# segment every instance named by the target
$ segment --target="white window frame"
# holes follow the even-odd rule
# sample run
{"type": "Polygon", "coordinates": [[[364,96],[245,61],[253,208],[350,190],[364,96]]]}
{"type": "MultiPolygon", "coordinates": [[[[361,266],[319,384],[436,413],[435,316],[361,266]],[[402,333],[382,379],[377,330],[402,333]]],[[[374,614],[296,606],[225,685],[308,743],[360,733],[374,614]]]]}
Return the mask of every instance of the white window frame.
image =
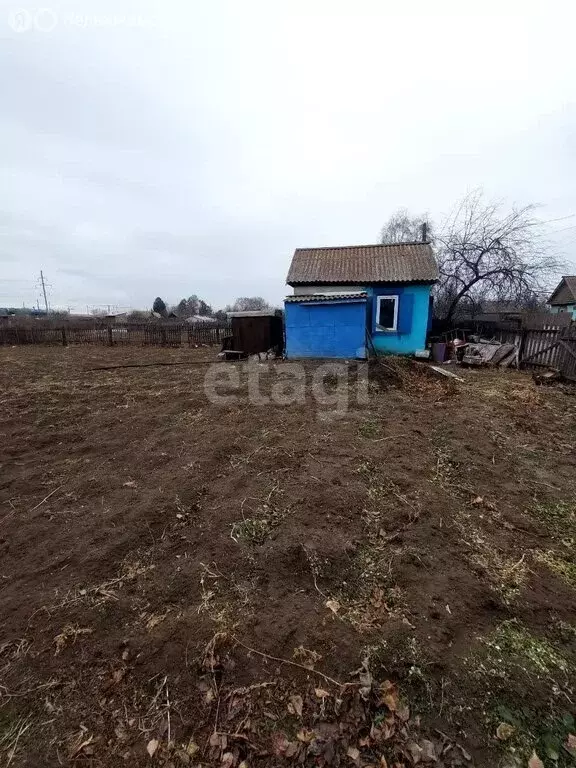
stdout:
{"type": "Polygon", "coordinates": [[[382,295],[377,297],[376,329],[382,331],[393,332],[397,332],[398,322],[399,295],[382,295]],[[380,316],[380,309],[382,300],[391,300],[394,299],[394,318],[392,327],[384,327],[379,325],[378,320],[380,316]]]}

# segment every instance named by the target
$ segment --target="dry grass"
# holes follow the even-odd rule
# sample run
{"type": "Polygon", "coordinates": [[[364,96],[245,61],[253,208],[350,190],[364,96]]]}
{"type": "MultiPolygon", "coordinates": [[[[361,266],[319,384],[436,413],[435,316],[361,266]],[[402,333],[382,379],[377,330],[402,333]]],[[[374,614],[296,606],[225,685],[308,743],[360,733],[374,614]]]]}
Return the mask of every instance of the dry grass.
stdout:
{"type": "Polygon", "coordinates": [[[576,589],[576,563],[572,549],[560,554],[553,551],[539,552],[535,553],[535,559],[549,568],[554,573],[567,583],[571,587],[576,589]]]}
{"type": "Polygon", "coordinates": [[[6,761],[6,767],[8,768],[17,755],[19,743],[22,737],[27,733],[29,739],[34,723],[31,714],[23,717],[17,718],[14,722],[6,724],[3,728],[0,720],[0,755],[4,754],[6,761]]]}
{"type": "Polygon", "coordinates": [[[63,596],[56,595],[57,601],[50,606],[49,610],[65,609],[71,606],[79,604],[86,604],[94,607],[113,600],[118,600],[118,591],[127,583],[134,582],[141,576],[156,568],[154,564],[145,565],[137,561],[123,564],[119,576],[96,585],[85,587],[76,587],[68,591],[63,596]]]}
{"type": "Polygon", "coordinates": [[[66,625],[62,631],[54,638],[55,652],[55,656],[62,652],[69,643],[75,644],[79,636],[92,634],[94,630],[92,628],[80,627],[76,625],[66,625]]]}

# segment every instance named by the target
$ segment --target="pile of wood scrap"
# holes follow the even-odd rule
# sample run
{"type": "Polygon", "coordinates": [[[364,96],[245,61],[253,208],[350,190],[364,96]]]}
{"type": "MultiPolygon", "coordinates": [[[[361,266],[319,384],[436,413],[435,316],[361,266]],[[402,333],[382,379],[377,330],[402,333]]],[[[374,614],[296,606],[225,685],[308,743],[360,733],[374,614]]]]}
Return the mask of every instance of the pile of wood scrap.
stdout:
{"type": "Polygon", "coordinates": [[[554,384],[562,380],[562,375],[559,369],[552,368],[548,370],[543,372],[535,372],[532,374],[535,384],[540,385],[547,385],[554,384]]]}
{"type": "Polygon", "coordinates": [[[519,350],[517,346],[513,344],[503,344],[492,341],[480,341],[476,343],[468,343],[466,347],[462,360],[462,364],[479,366],[484,365],[490,365],[505,368],[513,364],[518,368],[519,354],[519,350]]]}

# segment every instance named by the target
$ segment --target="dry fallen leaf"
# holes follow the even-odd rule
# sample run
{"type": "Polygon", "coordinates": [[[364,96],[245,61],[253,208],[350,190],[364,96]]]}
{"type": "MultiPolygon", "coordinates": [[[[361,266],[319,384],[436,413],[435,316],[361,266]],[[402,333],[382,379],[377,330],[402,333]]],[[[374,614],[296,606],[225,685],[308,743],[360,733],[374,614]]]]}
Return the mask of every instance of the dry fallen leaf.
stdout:
{"type": "Polygon", "coordinates": [[[315,688],[315,695],[319,698],[326,698],[330,696],[329,692],[323,689],[319,688],[315,688]]]}
{"type": "Polygon", "coordinates": [[[572,754],[576,756],[576,736],[573,734],[568,734],[564,747],[572,754]]]}
{"type": "Polygon", "coordinates": [[[407,742],[406,748],[410,756],[411,761],[414,765],[420,762],[422,755],[422,750],[418,744],[413,741],[407,742]]]}
{"type": "Polygon", "coordinates": [[[331,599],[325,603],[326,607],[330,609],[334,614],[337,614],[340,608],[340,605],[338,601],[331,599]]]}
{"type": "Polygon", "coordinates": [[[372,594],[371,601],[372,605],[376,608],[380,608],[384,601],[384,591],[380,588],[375,588],[372,594]]]}
{"type": "Polygon", "coordinates": [[[424,762],[436,762],[437,758],[434,743],[428,740],[424,739],[421,742],[422,754],[422,758],[424,762]]]}
{"type": "Polygon", "coordinates": [[[482,505],[484,500],[483,497],[479,496],[478,496],[470,503],[473,505],[482,505]]]}
{"type": "Polygon", "coordinates": [[[278,731],[271,735],[271,739],[273,751],[276,756],[284,755],[289,744],[289,742],[286,736],[283,732],[278,731]]]}
{"type": "Polygon", "coordinates": [[[288,710],[290,714],[295,714],[299,717],[302,717],[303,704],[303,700],[302,696],[298,695],[291,695],[289,698],[289,702],[287,706],[288,710]]]}
{"type": "Polygon", "coordinates": [[[112,677],[114,683],[117,684],[121,682],[124,677],[126,673],[126,669],[118,669],[113,672],[112,677]]]}
{"type": "Polygon", "coordinates": [[[388,768],[388,764],[385,757],[381,755],[380,760],[380,768],[388,768]]]}
{"type": "Polygon", "coordinates": [[[146,749],[150,757],[153,757],[159,745],[159,741],[157,739],[153,739],[148,742],[146,749]]]}
{"type": "Polygon", "coordinates": [[[358,749],[356,747],[350,746],[347,751],[347,755],[354,761],[358,760],[360,753],[358,749]]]}
{"type": "Polygon", "coordinates": [[[213,732],[210,737],[209,742],[210,746],[216,747],[220,747],[221,745],[221,741],[219,733],[213,732]]]}
{"type": "Polygon", "coordinates": [[[314,731],[303,728],[297,734],[297,739],[304,743],[310,743],[314,739],[316,735],[314,731]]]}
{"type": "Polygon", "coordinates": [[[398,716],[402,721],[407,722],[410,718],[410,708],[406,705],[402,705],[397,708],[396,712],[398,716]]]}
{"type": "Polygon", "coordinates": [[[395,712],[398,707],[398,694],[392,691],[385,694],[382,698],[383,702],[391,712],[395,712]]]}
{"type": "Polygon", "coordinates": [[[510,738],[514,734],[515,730],[514,726],[513,726],[505,722],[503,722],[498,725],[496,732],[496,735],[499,740],[504,741],[510,738]]]}
{"type": "Polygon", "coordinates": [[[199,749],[198,745],[195,742],[191,741],[187,744],[186,750],[187,754],[192,757],[199,749]]]}
{"type": "Polygon", "coordinates": [[[230,768],[234,765],[235,759],[233,752],[225,752],[222,757],[221,768],[230,768]]]}
{"type": "Polygon", "coordinates": [[[322,655],[316,651],[304,648],[302,645],[293,650],[293,658],[301,662],[306,667],[310,669],[314,669],[315,664],[322,660],[322,655]]]}
{"type": "Polygon", "coordinates": [[[540,759],[535,751],[534,751],[531,757],[528,762],[528,768],[544,768],[544,764],[543,763],[540,759]]]}
{"type": "Polygon", "coordinates": [[[148,630],[152,630],[162,622],[167,617],[168,611],[164,614],[152,614],[146,623],[146,627],[148,630]]]}
{"type": "Polygon", "coordinates": [[[301,746],[296,742],[290,742],[286,748],[285,753],[284,753],[286,758],[293,758],[298,752],[301,746]]]}

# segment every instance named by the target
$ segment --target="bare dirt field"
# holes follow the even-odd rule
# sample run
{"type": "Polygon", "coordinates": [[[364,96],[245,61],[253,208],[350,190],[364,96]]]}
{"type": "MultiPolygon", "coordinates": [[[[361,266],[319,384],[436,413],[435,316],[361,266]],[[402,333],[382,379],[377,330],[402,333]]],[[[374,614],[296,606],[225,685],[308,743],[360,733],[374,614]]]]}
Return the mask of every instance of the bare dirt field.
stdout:
{"type": "MultiPolygon", "coordinates": [[[[321,766],[566,766],[575,765],[576,605],[576,390],[565,387],[537,388],[527,372],[464,371],[462,384],[406,373],[403,387],[385,387],[371,380],[367,405],[354,402],[339,416],[307,395],[304,404],[250,404],[244,369],[237,401],[218,406],[205,398],[204,379],[213,350],[0,348],[0,764],[16,766],[321,766]],[[99,365],[176,360],[187,365],[90,371],[99,365]]],[[[264,363],[259,369],[264,395],[277,386],[280,374],[264,363]]]]}

